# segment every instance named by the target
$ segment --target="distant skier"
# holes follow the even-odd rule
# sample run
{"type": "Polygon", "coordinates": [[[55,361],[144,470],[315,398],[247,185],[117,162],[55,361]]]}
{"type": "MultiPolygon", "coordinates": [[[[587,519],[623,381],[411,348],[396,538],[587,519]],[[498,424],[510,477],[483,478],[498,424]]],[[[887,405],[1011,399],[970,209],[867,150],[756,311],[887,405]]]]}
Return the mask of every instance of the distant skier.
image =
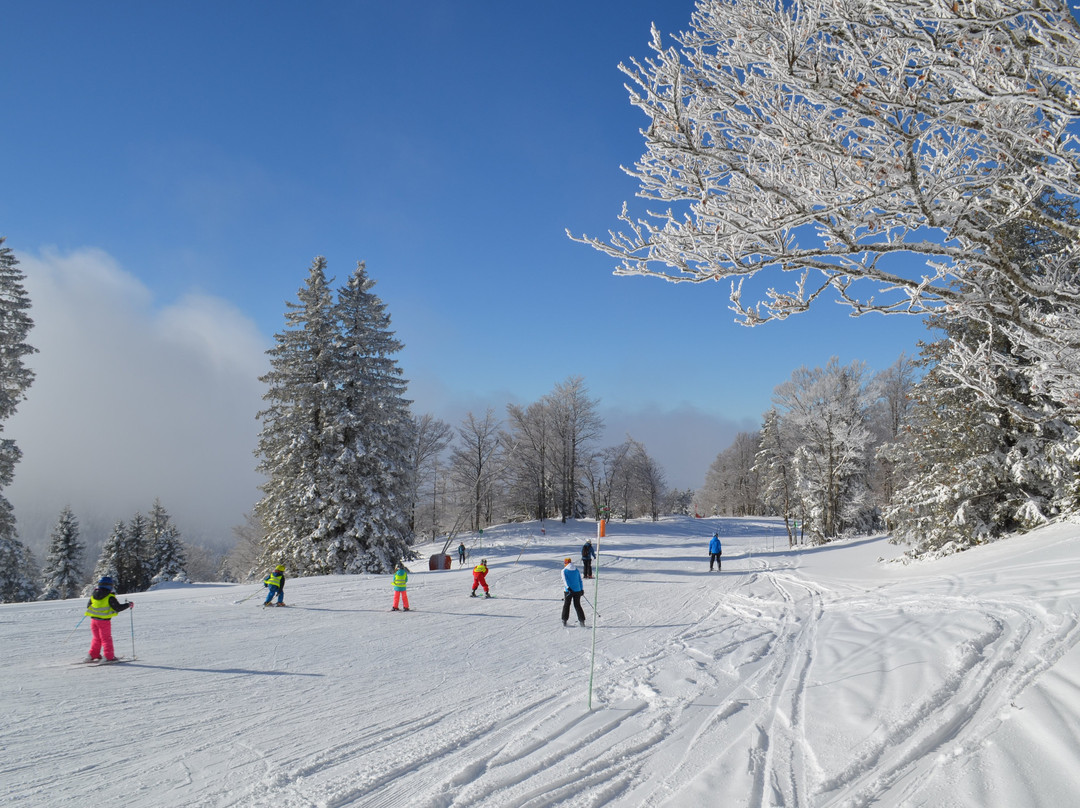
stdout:
{"type": "Polygon", "coordinates": [[[394,593],[392,611],[399,611],[399,601],[402,605],[404,611],[410,611],[409,602],[406,590],[407,586],[408,572],[401,562],[398,562],[395,569],[393,580],[394,593]]]}
{"type": "Polygon", "coordinates": [[[486,582],[486,575],[488,571],[486,564],[486,559],[482,559],[480,563],[473,569],[473,584],[471,593],[471,597],[477,597],[476,592],[478,587],[482,587],[485,593],[486,599],[491,597],[488,586],[486,582]]]}
{"type": "Polygon", "coordinates": [[[284,606],[283,599],[283,593],[285,578],[285,566],[280,564],[275,567],[274,571],[264,578],[263,582],[264,586],[268,587],[268,592],[263,605],[268,607],[276,594],[277,598],[277,606],[284,606]]]}
{"type": "Polygon", "coordinates": [[[580,625],[585,628],[585,614],[581,604],[581,598],[584,593],[584,585],[580,574],[573,564],[571,558],[565,558],[562,573],[564,588],[564,600],[562,610],[562,622],[565,627],[568,623],[571,603],[573,603],[580,625]]]}
{"type": "Polygon", "coordinates": [[[710,568],[711,572],[715,561],[717,571],[721,571],[721,565],[722,547],[721,542],[718,536],[718,531],[711,540],[709,544],[710,568]]]}
{"type": "Polygon", "coordinates": [[[590,540],[587,540],[581,550],[581,555],[583,567],[583,577],[590,580],[593,576],[592,567],[592,560],[596,557],[596,553],[590,540]]]}
{"type": "Polygon", "coordinates": [[[459,566],[463,566],[465,562],[466,558],[466,548],[463,542],[459,544],[458,550],[459,562],[459,566]]]}
{"type": "Polygon", "coordinates": [[[99,580],[89,599],[85,615],[91,618],[92,641],[86,662],[101,660],[103,652],[105,661],[110,662],[116,661],[111,629],[111,619],[117,614],[127,609],[133,608],[133,602],[120,603],[114,595],[114,579],[110,576],[103,576],[99,580]]]}

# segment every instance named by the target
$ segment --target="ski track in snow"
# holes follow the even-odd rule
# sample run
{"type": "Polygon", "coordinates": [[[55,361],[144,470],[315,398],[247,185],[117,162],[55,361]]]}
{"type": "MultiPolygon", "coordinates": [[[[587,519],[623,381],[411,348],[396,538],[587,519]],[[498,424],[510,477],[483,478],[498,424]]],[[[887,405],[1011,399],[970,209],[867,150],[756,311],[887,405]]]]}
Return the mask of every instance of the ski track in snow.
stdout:
{"type": "MultiPolygon", "coordinates": [[[[137,661],[79,671],[64,658],[81,656],[89,632],[84,625],[67,641],[82,601],[0,606],[0,637],[19,653],[4,687],[9,719],[0,731],[0,778],[14,805],[66,808],[92,800],[135,808],[166,805],[298,808],[409,808],[767,806],[931,805],[963,771],[975,770],[1017,705],[1080,640],[1080,557],[1066,569],[1033,555],[1000,571],[885,570],[868,581],[829,574],[818,560],[858,551],[860,543],[794,552],[777,546],[778,524],[761,519],[671,520],[611,525],[611,536],[600,541],[599,590],[588,580],[586,594],[599,608],[590,711],[588,707],[593,613],[587,630],[559,626],[561,560],[594,533],[593,525],[505,526],[473,538],[469,565],[431,573],[415,562],[408,590],[415,612],[391,614],[389,578],[362,576],[287,581],[288,609],[262,609],[260,596],[241,602],[250,587],[187,587],[134,595],[133,640],[121,615],[113,629],[119,654],[136,642],[137,661]],[[487,556],[494,600],[470,600],[471,564],[487,556]],[[716,526],[725,540],[724,570],[710,574],[704,547],[716,526]],[[1038,581],[1055,575],[1055,588],[1041,592],[1038,581]]],[[[876,539],[863,551],[880,554],[887,545],[876,539]]]]}

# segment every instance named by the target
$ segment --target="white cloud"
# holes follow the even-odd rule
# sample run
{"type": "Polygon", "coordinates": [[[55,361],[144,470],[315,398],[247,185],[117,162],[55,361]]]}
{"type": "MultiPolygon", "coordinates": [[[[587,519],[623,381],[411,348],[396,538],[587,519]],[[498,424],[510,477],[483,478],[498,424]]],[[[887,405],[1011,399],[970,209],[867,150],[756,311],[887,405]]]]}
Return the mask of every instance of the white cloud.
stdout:
{"type": "Polygon", "coordinates": [[[92,248],[65,254],[45,250],[40,256],[20,255],[35,324],[28,341],[40,351],[27,360],[37,375],[26,400],[4,429],[24,453],[12,485],[6,492],[15,508],[22,538],[35,547],[67,503],[84,522],[109,525],[148,508],[159,497],[187,538],[218,545],[231,541],[231,531],[258,496],[254,455],[262,388],[257,376],[266,371],[265,342],[252,321],[226,301],[194,293],[175,303],[157,309],[150,291],[106,253],[92,248]]]}

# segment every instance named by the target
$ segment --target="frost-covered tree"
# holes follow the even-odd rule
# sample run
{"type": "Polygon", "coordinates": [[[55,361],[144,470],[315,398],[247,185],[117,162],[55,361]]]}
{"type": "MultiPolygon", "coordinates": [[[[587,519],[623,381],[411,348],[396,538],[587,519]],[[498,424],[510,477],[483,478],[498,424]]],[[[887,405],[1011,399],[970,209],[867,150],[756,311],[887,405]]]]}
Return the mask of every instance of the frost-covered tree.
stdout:
{"type": "Polygon", "coordinates": [[[150,551],[148,564],[152,584],[166,581],[188,581],[185,548],[178,529],[159,499],[155,499],[148,518],[147,537],[150,551]]]}
{"type": "MultiPolygon", "coordinates": [[[[4,239],[0,237],[0,435],[6,422],[17,410],[35,376],[24,362],[24,357],[37,351],[25,341],[34,323],[28,314],[31,305],[24,286],[25,278],[11,249],[4,246],[4,239]]],[[[36,594],[36,574],[32,574],[28,584],[26,564],[33,559],[27,548],[18,540],[15,516],[10,502],[0,493],[0,560],[0,596],[7,602],[32,599],[36,594]]],[[[14,440],[0,437],[0,492],[7,488],[14,480],[14,467],[22,455],[14,440]]]]}
{"type": "Polygon", "coordinates": [[[84,547],[79,538],[80,534],[78,522],[70,507],[65,506],[61,511],[56,524],[50,536],[50,542],[44,568],[42,572],[41,600],[67,599],[78,596],[81,592],[83,584],[82,557],[84,547]]]}
{"type": "Polygon", "coordinates": [[[451,452],[451,474],[460,493],[460,499],[463,505],[462,513],[467,513],[470,527],[474,531],[490,524],[503,467],[501,423],[492,408],[488,408],[483,418],[477,418],[471,411],[467,414],[458,428],[458,442],[451,452]]]}
{"type": "Polygon", "coordinates": [[[277,345],[270,349],[271,371],[260,379],[267,385],[258,450],[260,471],[268,477],[255,513],[265,531],[264,562],[284,563],[297,575],[386,572],[408,552],[410,503],[412,422],[403,393],[405,384],[393,355],[402,348],[391,332],[384,304],[370,291],[373,284],[361,262],[335,301],[326,277],[326,262],[321,256],[314,261],[297,303],[289,302],[285,330],[275,336],[277,345]]]}
{"type": "Polygon", "coordinates": [[[395,357],[403,346],[394,336],[384,302],[371,291],[376,282],[369,277],[362,261],[339,292],[335,312],[340,331],[338,346],[341,354],[338,372],[340,441],[341,449],[334,467],[338,512],[329,532],[339,535],[336,556],[341,572],[387,572],[410,551],[414,482],[414,424],[405,395],[407,384],[395,357]]]}
{"type": "Polygon", "coordinates": [[[594,515],[598,517],[605,507],[612,517],[622,517],[624,521],[631,516],[632,479],[629,470],[629,457],[632,446],[629,438],[616,446],[606,447],[592,454],[590,461],[585,467],[583,477],[588,489],[594,515]]]}
{"type": "Polygon", "coordinates": [[[0,602],[4,603],[23,602],[35,600],[39,593],[37,581],[38,576],[36,563],[30,550],[20,541],[13,539],[0,542],[0,602]]]}
{"type": "Polygon", "coordinates": [[[704,485],[698,495],[697,504],[709,515],[728,514],[738,516],[761,514],[763,510],[759,476],[755,468],[758,452],[760,448],[760,433],[739,432],[729,447],[719,454],[707,471],[704,485]]]}
{"type": "Polygon", "coordinates": [[[288,301],[285,319],[287,328],[275,336],[276,345],[269,350],[271,370],[259,380],[268,386],[263,398],[268,408],[258,414],[262,424],[257,451],[261,459],[257,469],[268,478],[261,487],[264,494],[254,511],[266,531],[265,554],[267,561],[286,564],[299,575],[329,571],[321,545],[325,542],[325,513],[333,510],[330,479],[337,450],[332,422],[336,416],[337,336],[332,294],[326,275],[326,260],[320,256],[313,261],[306,284],[298,292],[298,302],[288,301]]]}
{"type": "MultiPolygon", "coordinates": [[[[925,346],[922,359],[931,368],[915,387],[912,404],[896,441],[883,446],[879,453],[895,465],[897,479],[904,481],[886,512],[895,541],[911,545],[913,555],[949,553],[1042,524],[1062,511],[1075,510],[1077,503],[1078,433],[1070,419],[1048,416],[1037,421],[1016,417],[1013,408],[988,405],[981,395],[954,380],[957,346],[987,340],[978,323],[939,317],[931,322],[944,330],[948,337],[925,346]]],[[[1031,390],[1029,374],[1004,371],[998,375],[996,396],[1016,402],[1030,412],[1044,409],[1045,401],[1031,390]]],[[[998,350],[1009,352],[1008,342],[998,335],[998,350]]]]}
{"type": "Polygon", "coordinates": [[[654,522],[658,521],[666,491],[666,475],[661,465],[649,455],[644,445],[636,440],[628,439],[631,445],[627,458],[628,474],[633,486],[635,512],[648,515],[654,522]]]}
{"type": "Polygon", "coordinates": [[[543,521],[549,517],[554,507],[553,467],[551,462],[552,450],[551,408],[548,400],[544,398],[525,407],[512,404],[507,406],[508,428],[505,439],[508,471],[509,495],[514,508],[528,518],[534,518],[543,521]]]}
{"type": "Polygon", "coordinates": [[[760,493],[766,513],[774,513],[783,516],[789,540],[789,547],[800,541],[803,534],[795,527],[799,522],[805,530],[805,517],[797,491],[797,479],[793,461],[798,436],[774,406],[764,416],[754,468],[760,487],[760,493]]]}
{"type": "MultiPolygon", "coordinates": [[[[410,499],[410,526],[414,533],[418,533],[417,513],[421,500],[427,498],[428,492],[438,492],[438,474],[441,467],[440,459],[453,441],[453,426],[426,413],[418,417],[413,417],[412,440],[410,463],[413,471],[410,499]]],[[[433,532],[437,523],[437,495],[432,500],[432,514],[431,523],[433,532]]]]}
{"type": "Polygon", "coordinates": [[[857,312],[943,312],[984,324],[986,339],[957,365],[981,396],[991,391],[994,373],[984,362],[1020,356],[1033,367],[1032,386],[1075,414],[1080,408],[1080,226],[1063,212],[1079,206],[1080,26],[1063,0],[896,0],[888,3],[841,0],[699,0],[688,29],[668,45],[654,28],[651,58],[621,68],[631,81],[631,102],[647,115],[645,154],[629,171],[650,208],[639,215],[623,205],[622,228],[608,240],[581,239],[620,261],[615,274],[657,276],[676,281],[731,280],[734,307],[749,325],[797,314],[822,297],[837,297],[857,312]],[[997,233],[1012,221],[1034,223],[1063,237],[1031,265],[1022,265],[997,233]],[[1013,357],[999,355],[989,347],[997,331],[1010,338],[1013,357]]]}
{"type": "Polygon", "coordinates": [[[795,493],[800,501],[799,509],[805,513],[804,527],[819,543],[849,530],[865,530],[871,527],[874,509],[869,494],[868,475],[873,444],[867,421],[872,400],[864,364],[857,362],[842,368],[834,357],[825,368],[799,368],[790,380],[776,388],[773,399],[781,418],[793,432],[794,451],[791,462],[795,493]]]}
{"type": "Polygon", "coordinates": [[[557,384],[546,400],[549,408],[553,468],[556,500],[562,521],[568,518],[580,518],[585,515],[583,473],[590,460],[595,442],[602,432],[603,422],[597,411],[599,401],[590,398],[583,377],[575,376],[557,384]]]}

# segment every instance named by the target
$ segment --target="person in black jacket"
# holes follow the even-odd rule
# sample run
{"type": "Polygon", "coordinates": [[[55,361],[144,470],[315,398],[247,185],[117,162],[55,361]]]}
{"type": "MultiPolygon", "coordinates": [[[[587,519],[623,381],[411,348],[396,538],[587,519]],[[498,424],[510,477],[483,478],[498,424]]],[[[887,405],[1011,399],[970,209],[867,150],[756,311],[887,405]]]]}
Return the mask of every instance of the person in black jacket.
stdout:
{"type": "Polygon", "coordinates": [[[119,603],[114,593],[114,582],[112,576],[103,576],[98,582],[90,597],[85,614],[91,618],[92,641],[86,662],[101,660],[103,652],[106,662],[116,662],[111,630],[111,619],[117,614],[134,606],[132,602],[119,603]]]}
{"type": "Polygon", "coordinates": [[[581,555],[583,570],[583,578],[590,579],[593,577],[592,560],[597,556],[590,539],[582,546],[581,555]]]}

